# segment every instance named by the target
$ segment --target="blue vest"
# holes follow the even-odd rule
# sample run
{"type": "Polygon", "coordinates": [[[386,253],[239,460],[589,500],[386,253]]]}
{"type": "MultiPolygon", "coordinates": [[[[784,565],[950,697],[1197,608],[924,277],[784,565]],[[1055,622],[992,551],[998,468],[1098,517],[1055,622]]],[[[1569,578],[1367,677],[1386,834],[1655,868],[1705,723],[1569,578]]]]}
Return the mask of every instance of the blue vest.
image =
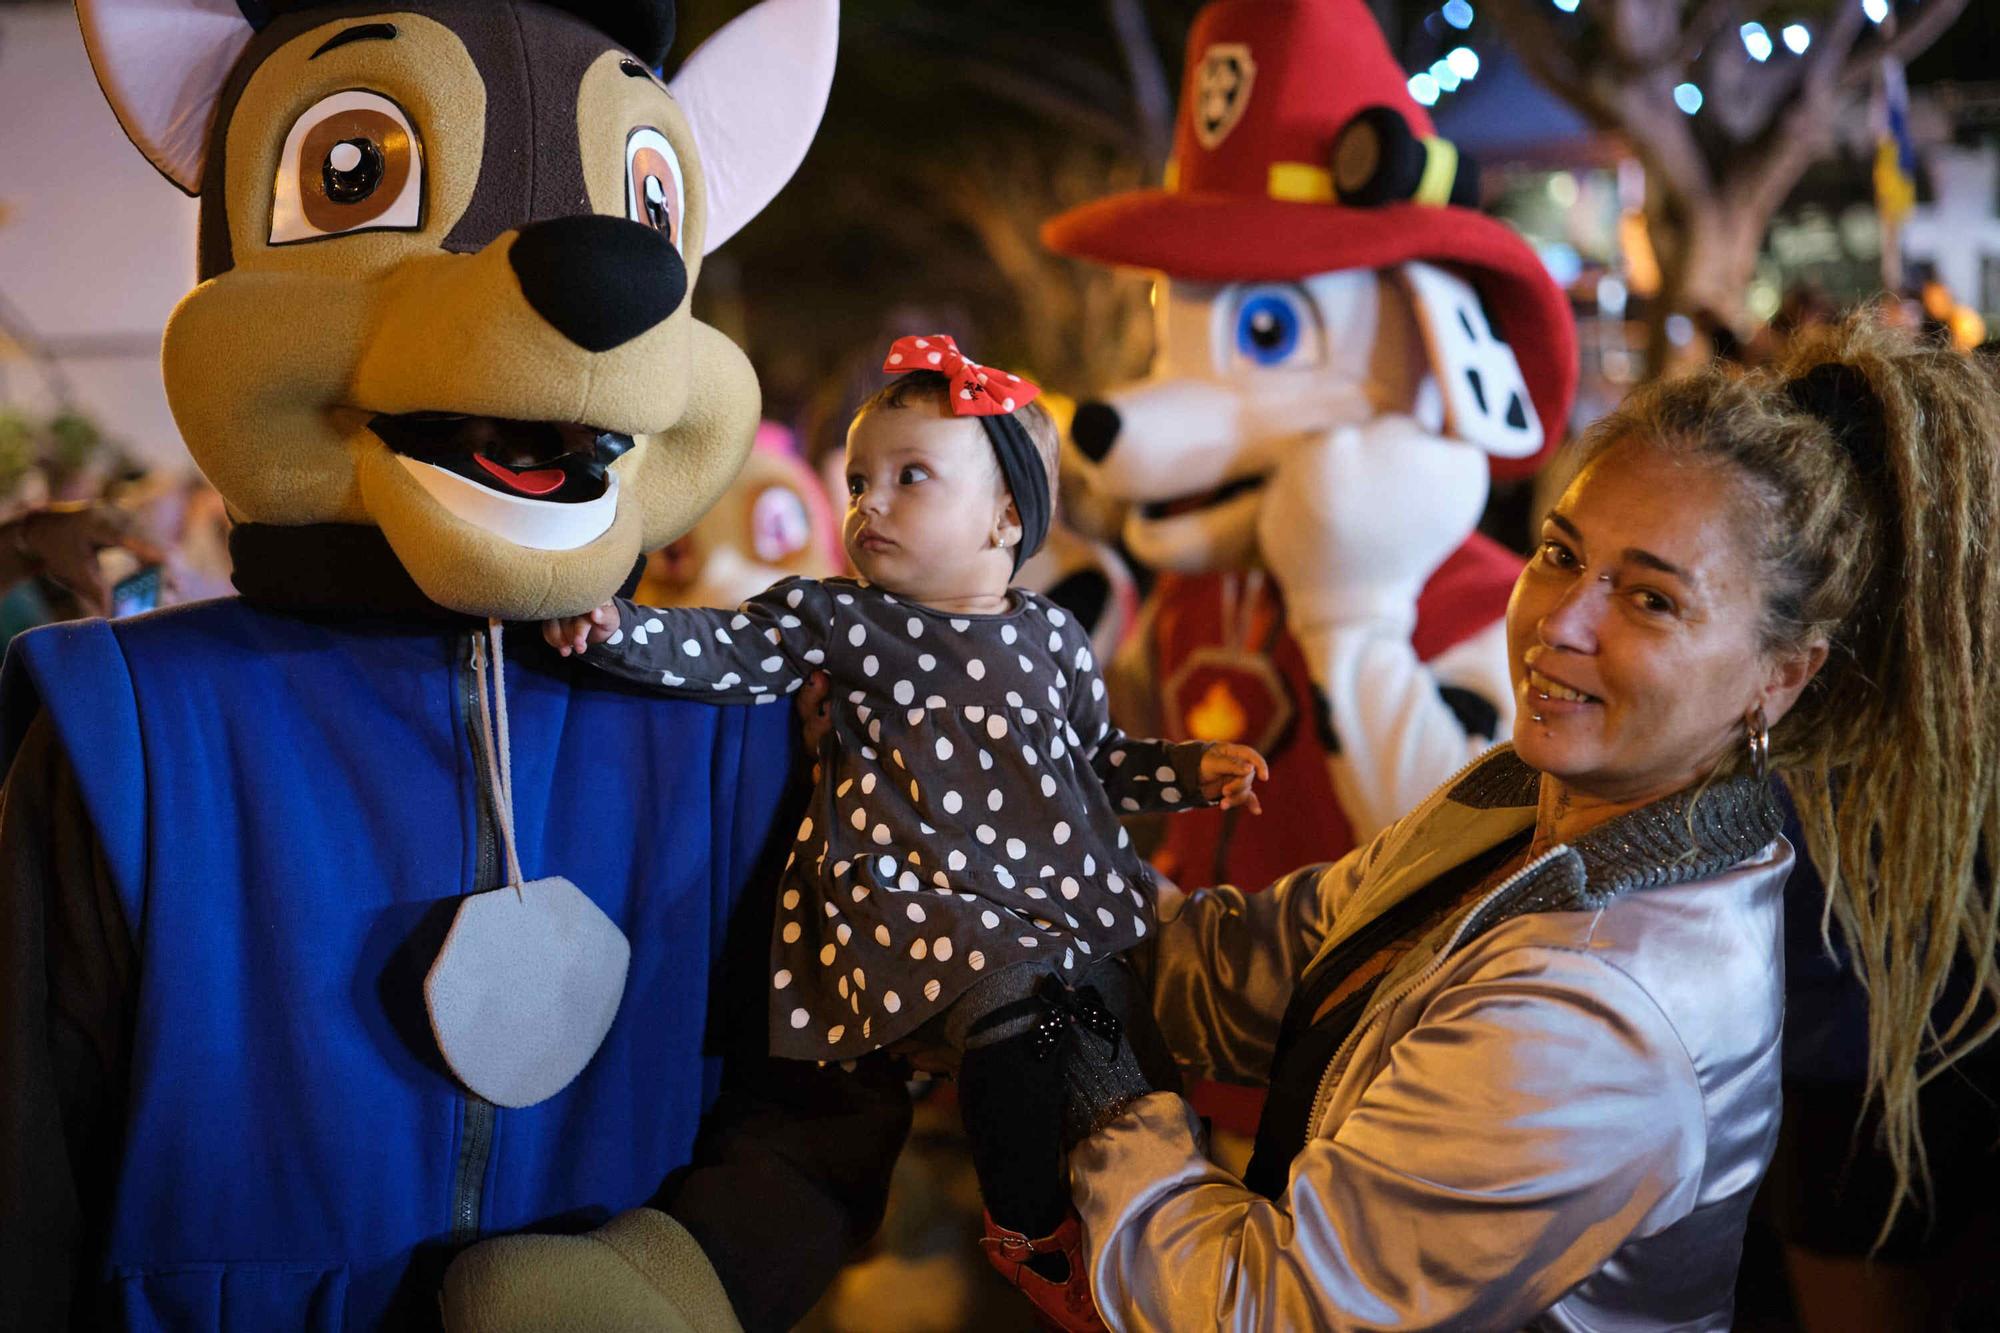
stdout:
{"type": "Polygon", "coordinates": [[[718,1060],[703,1053],[711,971],[737,900],[772,871],[761,859],[791,825],[785,803],[794,745],[788,707],[718,707],[650,697],[525,644],[507,663],[515,815],[525,875],[567,875],[627,932],[633,952],[622,1010],[590,1067],[552,1100],[518,1111],[472,1104],[444,1071],[430,1038],[419,987],[454,906],[495,853],[481,842],[485,776],[475,765],[476,696],[468,688],[472,634],[407,622],[330,622],[279,615],[228,599],[120,622],[75,622],[25,634],[7,660],[5,756],[38,706],[49,715],[80,780],[136,949],[138,990],[128,1123],[103,1278],[133,1328],[329,1330],[436,1321],[435,1271],[454,1240],[564,1219],[585,1223],[644,1202],[689,1155],[698,1120],[717,1090],[718,1060]]]}

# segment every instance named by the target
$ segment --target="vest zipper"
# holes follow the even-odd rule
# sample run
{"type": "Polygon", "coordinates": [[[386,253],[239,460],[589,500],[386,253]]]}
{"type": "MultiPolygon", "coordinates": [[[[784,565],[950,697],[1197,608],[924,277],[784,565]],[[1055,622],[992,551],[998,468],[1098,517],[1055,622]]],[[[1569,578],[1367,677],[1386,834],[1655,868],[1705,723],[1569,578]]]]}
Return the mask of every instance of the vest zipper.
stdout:
{"type": "Polygon", "coordinates": [[[1442,948],[1420,972],[1408,978],[1391,993],[1373,1003],[1335,1053],[1317,1087],[1307,1121],[1307,1143],[1316,1132],[1330,1100],[1333,1087],[1361,1037],[1395,1004],[1440,970],[1447,959],[1468,936],[1468,931],[1489,905],[1518,886],[1528,876],[1568,849],[1567,844],[1557,844],[1521,868],[1500,885],[1475,902],[1442,948]]]}
{"type": "MultiPolygon", "coordinates": [[[[500,887],[497,818],[487,780],[487,753],[477,719],[488,704],[479,687],[479,668],[485,663],[486,643],[482,633],[473,630],[464,662],[458,666],[461,712],[465,720],[473,761],[476,791],[476,871],[473,892],[500,887]]],[[[491,1103],[466,1091],[460,1097],[459,1144],[452,1189],[451,1232],[454,1242],[467,1243],[479,1237],[484,1177],[490,1158],[497,1111],[491,1103]]],[[[504,663],[495,663],[495,669],[504,669],[504,663]]]]}

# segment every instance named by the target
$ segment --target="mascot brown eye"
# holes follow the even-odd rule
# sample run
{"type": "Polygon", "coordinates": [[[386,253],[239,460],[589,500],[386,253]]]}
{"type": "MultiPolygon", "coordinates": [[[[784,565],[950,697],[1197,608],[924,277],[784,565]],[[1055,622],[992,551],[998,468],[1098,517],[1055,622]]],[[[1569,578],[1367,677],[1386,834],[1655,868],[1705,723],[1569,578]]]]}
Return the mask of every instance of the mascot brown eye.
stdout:
{"type": "Polygon", "coordinates": [[[631,132],[626,145],[628,218],[656,230],[679,248],[685,206],[683,174],[674,148],[658,130],[641,128],[631,132]]]}
{"type": "Polygon", "coordinates": [[[272,243],[279,244],[363,230],[412,229],[421,224],[421,148],[404,112],[386,98],[357,89],[328,96],[298,118],[287,138],[274,189],[272,243]]]}

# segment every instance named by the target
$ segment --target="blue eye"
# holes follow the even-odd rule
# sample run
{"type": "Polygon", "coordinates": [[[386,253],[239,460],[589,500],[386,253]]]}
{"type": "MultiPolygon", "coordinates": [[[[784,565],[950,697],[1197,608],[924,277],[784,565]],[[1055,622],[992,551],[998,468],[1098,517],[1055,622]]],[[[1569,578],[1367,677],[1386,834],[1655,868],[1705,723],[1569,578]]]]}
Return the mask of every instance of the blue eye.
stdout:
{"type": "Polygon", "coordinates": [[[1268,291],[1250,296],[1238,310],[1235,344],[1238,354],[1245,360],[1262,367],[1282,366],[1298,359],[1303,343],[1307,341],[1309,313],[1302,308],[1298,298],[1286,292],[1268,291]]]}

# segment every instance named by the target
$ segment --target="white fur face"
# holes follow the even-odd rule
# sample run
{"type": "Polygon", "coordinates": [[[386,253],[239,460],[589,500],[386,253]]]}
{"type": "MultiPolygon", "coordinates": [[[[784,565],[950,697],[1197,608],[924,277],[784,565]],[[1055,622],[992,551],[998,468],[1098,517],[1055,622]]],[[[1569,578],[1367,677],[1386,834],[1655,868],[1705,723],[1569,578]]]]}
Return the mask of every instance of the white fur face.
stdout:
{"type": "Polygon", "coordinates": [[[1403,289],[1393,278],[1367,269],[1318,274],[1296,283],[1210,284],[1161,279],[1155,289],[1157,348],[1152,378],[1104,399],[1118,413],[1120,429],[1109,451],[1089,466],[1092,483],[1135,504],[1124,534],[1134,555],[1155,567],[1188,571],[1254,564],[1258,487],[1288,447],[1341,425],[1361,422],[1381,411],[1410,410],[1426,372],[1424,346],[1403,289]]]}
{"type": "MultiPolygon", "coordinates": [[[[1457,345],[1441,336],[1444,318],[1478,301],[1464,281],[1423,265],[1391,270],[1343,270],[1283,283],[1208,284],[1161,278],[1155,289],[1157,349],[1151,378],[1101,400],[1117,412],[1117,436],[1086,466],[1091,483],[1133,504],[1124,539],[1136,557],[1156,567],[1184,572],[1246,567],[1256,562],[1255,530],[1262,482],[1288,450],[1337,428],[1391,413],[1411,414],[1427,431],[1463,439],[1468,432],[1449,428],[1455,400],[1440,392],[1439,374],[1456,384],[1457,345]],[[1419,267],[1435,280],[1418,283],[1408,269],[1419,267]]],[[[1480,354],[1512,364],[1510,351],[1488,336],[1480,354]]]]}

